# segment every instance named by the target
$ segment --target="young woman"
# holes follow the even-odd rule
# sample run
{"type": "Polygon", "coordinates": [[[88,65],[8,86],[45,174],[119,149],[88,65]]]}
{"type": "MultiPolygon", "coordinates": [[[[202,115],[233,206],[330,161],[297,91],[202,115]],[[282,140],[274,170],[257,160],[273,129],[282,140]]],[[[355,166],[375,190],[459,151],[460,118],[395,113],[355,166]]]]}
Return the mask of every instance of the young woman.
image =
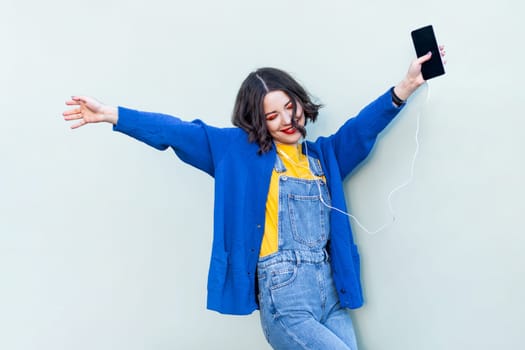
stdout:
{"type": "Polygon", "coordinates": [[[358,250],[354,243],[348,217],[339,211],[346,211],[343,180],[369,153],[378,135],[399,112],[407,99],[424,81],[421,74],[421,64],[430,59],[430,53],[413,61],[405,78],[366,107],[356,117],[349,119],[334,135],[318,138],[315,142],[301,141],[306,135],[305,125],[316,120],[320,105],[313,103],[307,93],[289,74],[275,68],[262,68],[249,74],[241,86],[236,99],[232,120],[235,127],[218,129],[199,120],[189,122],[163,114],[142,112],[126,108],[106,106],[89,97],[76,96],[65,104],[75,107],[63,113],[65,121],[77,120],[71,127],[76,128],[90,123],[105,122],[113,124],[114,130],[124,133],[160,150],[171,147],[181,160],[208,173],[215,178],[214,236],[208,280],[208,308],[222,313],[242,315],[260,309],[261,322],[266,339],[276,349],[357,349],[352,322],[346,308],[358,308],[363,304],[358,250]]]}

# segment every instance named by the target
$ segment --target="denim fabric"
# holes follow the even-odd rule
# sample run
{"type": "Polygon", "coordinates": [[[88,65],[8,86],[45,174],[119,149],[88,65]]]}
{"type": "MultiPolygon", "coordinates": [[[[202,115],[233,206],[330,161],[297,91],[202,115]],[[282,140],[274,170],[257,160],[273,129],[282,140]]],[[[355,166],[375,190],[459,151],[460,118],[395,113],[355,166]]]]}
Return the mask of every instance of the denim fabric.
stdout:
{"type": "MultiPolygon", "coordinates": [[[[322,204],[319,197],[320,191],[326,204],[330,204],[329,192],[325,183],[320,180],[309,180],[293,178],[282,174],[279,180],[279,203],[278,252],[262,258],[258,261],[259,302],[262,327],[266,339],[274,349],[305,349],[356,350],[357,346],[352,321],[347,311],[340,306],[337,292],[333,281],[328,253],[325,249],[330,233],[329,209],[322,204]]],[[[310,167],[314,175],[323,176],[322,170],[317,160],[309,157],[310,167]]],[[[277,172],[286,171],[278,156],[274,167],[277,172]]]]}

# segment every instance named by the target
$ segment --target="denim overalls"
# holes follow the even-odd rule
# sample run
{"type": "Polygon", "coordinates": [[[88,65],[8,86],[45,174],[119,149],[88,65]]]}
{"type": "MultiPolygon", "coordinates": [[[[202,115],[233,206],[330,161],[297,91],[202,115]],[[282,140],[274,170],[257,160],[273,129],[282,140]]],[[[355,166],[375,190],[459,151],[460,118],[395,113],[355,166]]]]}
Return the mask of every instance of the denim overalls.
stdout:
{"type": "MultiPolygon", "coordinates": [[[[330,204],[330,200],[327,185],[320,179],[312,180],[300,179],[282,175],[279,179],[278,228],[278,252],[261,258],[257,265],[259,289],[260,317],[265,337],[274,349],[356,350],[357,346],[351,318],[345,309],[340,306],[333,280],[326,245],[330,235],[329,209],[320,200],[319,191],[325,203],[330,204]]],[[[315,176],[324,176],[318,160],[308,156],[310,168],[315,176]]],[[[274,169],[279,173],[286,171],[282,160],[277,155],[274,169]]]]}

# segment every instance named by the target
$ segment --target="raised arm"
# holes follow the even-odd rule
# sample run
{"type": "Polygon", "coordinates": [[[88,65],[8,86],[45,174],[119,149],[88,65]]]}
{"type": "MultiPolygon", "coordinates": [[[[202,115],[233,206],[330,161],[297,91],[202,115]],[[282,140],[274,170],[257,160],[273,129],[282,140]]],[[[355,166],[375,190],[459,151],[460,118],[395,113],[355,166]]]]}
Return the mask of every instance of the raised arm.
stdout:
{"type": "MultiPolygon", "coordinates": [[[[384,94],[361,110],[357,116],[348,120],[330,139],[332,143],[336,158],[339,164],[341,175],[344,178],[368,155],[374,144],[378,135],[390,122],[398,113],[406,100],[425,82],[421,73],[421,65],[432,57],[430,53],[412,61],[404,79],[394,87],[393,91],[395,96],[389,91],[385,92],[384,94]]],[[[445,55],[444,47],[440,46],[441,57],[445,55]]]]}

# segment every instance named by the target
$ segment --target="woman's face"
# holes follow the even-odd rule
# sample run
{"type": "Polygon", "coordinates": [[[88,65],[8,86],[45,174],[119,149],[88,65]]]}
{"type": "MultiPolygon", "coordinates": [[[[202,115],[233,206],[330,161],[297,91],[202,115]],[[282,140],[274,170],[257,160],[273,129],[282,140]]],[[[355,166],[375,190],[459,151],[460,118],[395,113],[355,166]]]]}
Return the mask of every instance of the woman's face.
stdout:
{"type": "MultiPolygon", "coordinates": [[[[266,125],[269,132],[275,142],[286,144],[296,144],[303,135],[294,127],[292,127],[292,119],[293,107],[291,98],[282,91],[278,90],[269,92],[265,96],[263,102],[264,113],[266,118],[266,125]]],[[[303,109],[299,102],[297,105],[297,109],[295,117],[299,126],[305,126],[305,121],[303,109]]]]}

